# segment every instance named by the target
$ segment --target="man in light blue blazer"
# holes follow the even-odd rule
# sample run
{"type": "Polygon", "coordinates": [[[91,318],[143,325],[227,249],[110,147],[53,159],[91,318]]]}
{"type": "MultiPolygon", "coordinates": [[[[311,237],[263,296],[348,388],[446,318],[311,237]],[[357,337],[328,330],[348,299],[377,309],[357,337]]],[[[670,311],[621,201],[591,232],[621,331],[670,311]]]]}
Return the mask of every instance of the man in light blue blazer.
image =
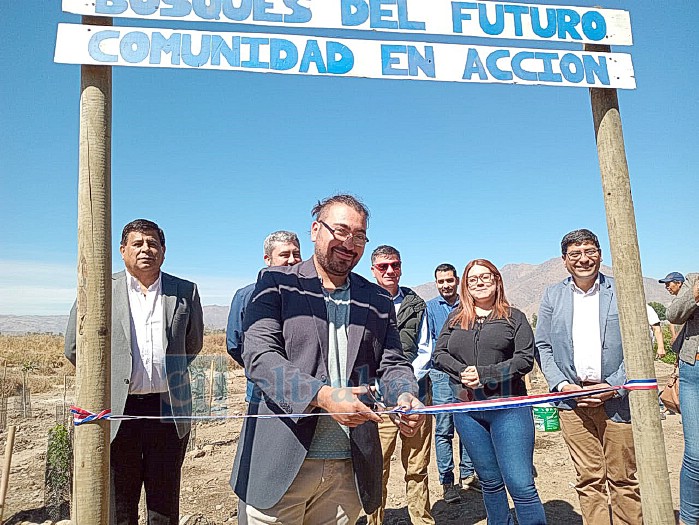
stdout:
{"type": "Polygon", "coordinates": [[[577,471],[576,487],[584,520],[588,525],[615,524],[642,524],[641,507],[628,399],[626,392],[594,394],[594,389],[623,385],[626,381],[616,295],[613,279],[599,272],[602,256],[598,238],[590,230],[580,229],[566,234],[561,243],[563,263],[572,277],[547,288],[541,301],[536,330],[537,359],[551,391],[565,392],[586,389],[591,391],[590,396],[559,404],[563,435],[577,471]],[[611,510],[608,505],[608,494],[611,498],[611,510]]]}
{"type": "MultiPolygon", "coordinates": [[[[203,315],[197,288],[194,283],[161,272],[165,251],[164,232],[152,221],[137,219],[123,228],[120,250],[126,270],[112,275],[111,369],[111,413],[141,416],[191,416],[192,404],[188,367],[203,346],[203,315]]],[[[138,507],[142,486],[145,490],[149,525],[177,525],[179,521],[179,501],[181,468],[190,431],[190,419],[162,420],[139,419],[121,422],[111,420],[110,470],[111,492],[111,523],[118,525],[138,525],[138,507]]],[[[66,328],[65,355],[74,365],[76,357],[76,334],[82,325],[74,305],[66,328]]]]}

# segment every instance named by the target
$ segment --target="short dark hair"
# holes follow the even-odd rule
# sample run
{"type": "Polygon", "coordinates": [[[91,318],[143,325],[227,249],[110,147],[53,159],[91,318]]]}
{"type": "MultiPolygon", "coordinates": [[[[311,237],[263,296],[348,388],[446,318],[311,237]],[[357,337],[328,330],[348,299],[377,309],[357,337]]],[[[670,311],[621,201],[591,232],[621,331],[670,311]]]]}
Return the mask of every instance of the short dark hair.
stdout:
{"type": "Polygon", "coordinates": [[[151,231],[157,231],[161,245],[165,247],[165,236],[163,231],[155,222],[145,219],[136,219],[125,225],[122,231],[121,242],[121,246],[126,246],[129,233],[134,232],[145,233],[151,231]]]}
{"type": "Polygon", "coordinates": [[[326,198],[321,201],[318,201],[311,211],[311,215],[317,220],[322,220],[325,216],[328,208],[333,205],[338,204],[342,204],[352,208],[359,213],[363,215],[368,220],[370,215],[367,207],[357,198],[349,194],[338,194],[326,198]]]}
{"type": "Polygon", "coordinates": [[[581,244],[585,242],[591,242],[595,245],[597,249],[600,249],[600,245],[597,237],[594,233],[587,229],[578,229],[568,233],[562,238],[561,245],[562,256],[566,255],[568,246],[572,244],[581,244]]]}
{"type": "Polygon", "coordinates": [[[374,249],[371,255],[371,261],[373,266],[374,261],[379,257],[387,257],[394,256],[401,260],[400,252],[395,248],[391,246],[387,245],[381,245],[374,249]]]}
{"type": "Polygon", "coordinates": [[[434,274],[436,280],[437,276],[437,272],[445,272],[450,271],[453,273],[454,277],[457,277],[457,271],[455,267],[451,264],[449,263],[443,263],[439,265],[436,268],[434,274]]]}

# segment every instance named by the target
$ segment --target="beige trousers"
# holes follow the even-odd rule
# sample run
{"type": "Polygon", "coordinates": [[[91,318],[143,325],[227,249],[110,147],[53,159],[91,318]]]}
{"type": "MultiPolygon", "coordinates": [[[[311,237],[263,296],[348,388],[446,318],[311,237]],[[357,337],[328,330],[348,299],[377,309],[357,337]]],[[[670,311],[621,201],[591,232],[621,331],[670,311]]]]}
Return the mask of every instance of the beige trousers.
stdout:
{"type": "Polygon", "coordinates": [[[577,472],[576,490],[578,494],[584,523],[588,525],[642,525],[642,515],[639,486],[636,474],[636,460],[631,425],[627,423],[618,423],[609,419],[603,406],[591,408],[577,408],[573,410],[560,410],[559,414],[564,438],[577,472]],[[611,519],[609,506],[611,503],[611,519]]]}
{"type": "Polygon", "coordinates": [[[435,522],[430,513],[431,506],[429,496],[428,475],[432,438],[432,416],[427,416],[425,422],[414,436],[408,437],[400,434],[398,429],[387,416],[382,416],[382,422],[378,425],[383,457],[382,502],[382,506],[368,517],[367,525],[379,525],[383,522],[392,453],[395,451],[398,435],[402,441],[401,454],[401,459],[405,474],[406,490],[408,511],[413,525],[433,525],[435,522]]]}
{"type": "Polygon", "coordinates": [[[269,509],[257,509],[239,500],[238,515],[239,525],[263,525],[272,524],[295,525],[354,525],[361,512],[362,508],[355,483],[352,460],[328,460],[306,459],[293,483],[278,503],[269,509]]]}

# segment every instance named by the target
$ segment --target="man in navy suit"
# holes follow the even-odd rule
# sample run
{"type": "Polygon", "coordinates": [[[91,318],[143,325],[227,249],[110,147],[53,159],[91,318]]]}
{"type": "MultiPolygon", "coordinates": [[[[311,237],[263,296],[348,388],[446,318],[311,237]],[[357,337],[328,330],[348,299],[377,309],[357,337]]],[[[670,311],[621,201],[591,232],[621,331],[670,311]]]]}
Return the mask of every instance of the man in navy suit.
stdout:
{"type": "MultiPolygon", "coordinates": [[[[386,405],[413,408],[422,406],[410,361],[403,355],[392,298],[382,288],[351,272],[362,256],[367,241],[368,209],[351,195],[336,195],[318,203],[312,211],[311,238],[315,245],[314,257],[297,265],[268,268],[261,273],[245,316],[245,342],[242,356],[248,375],[262,394],[262,402],[249,404],[249,415],[289,415],[289,417],[246,419],[242,430],[230,483],[239,498],[239,522],[245,524],[283,523],[288,524],[354,524],[363,507],[369,515],[382,504],[382,457],[377,424],[382,419],[371,411],[366,385],[378,382],[386,405]],[[293,415],[315,414],[311,417],[297,417],[293,415]]],[[[425,416],[409,415],[397,420],[401,433],[415,435],[425,416]]]]}
{"type": "Polygon", "coordinates": [[[599,272],[602,256],[598,238],[590,230],[580,229],[568,233],[561,242],[563,263],[571,276],[560,283],[548,287],[541,302],[536,330],[537,358],[551,390],[564,392],[590,389],[590,396],[559,404],[563,435],[577,471],[576,487],[584,520],[588,525],[617,524],[634,525],[642,523],[639,485],[636,476],[636,463],[627,392],[623,390],[594,394],[594,389],[623,385],[626,381],[616,295],[613,279],[599,272]],[[608,503],[608,494],[611,501],[611,519],[608,503]]]}

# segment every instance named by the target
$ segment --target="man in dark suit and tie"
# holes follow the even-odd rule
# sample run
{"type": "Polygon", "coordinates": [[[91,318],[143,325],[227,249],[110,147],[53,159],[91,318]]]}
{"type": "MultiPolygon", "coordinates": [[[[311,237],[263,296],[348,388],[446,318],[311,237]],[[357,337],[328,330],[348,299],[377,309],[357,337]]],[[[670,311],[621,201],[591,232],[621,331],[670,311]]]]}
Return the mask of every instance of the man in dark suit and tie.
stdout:
{"type": "MultiPolygon", "coordinates": [[[[203,315],[196,284],[159,271],[165,256],[165,236],[158,224],[139,218],[123,228],[120,250],[126,269],[112,276],[111,389],[112,413],[140,416],[191,416],[191,394],[188,367],[203,346],[203,315]]],[[[145,489],[149,525],[177,525],[179,521],[179,500],[181,469],[190,432],[189,419],[161,420],[139,419],[121,422],[111,421],[110,471],[111,485],[111,523],[119,525],[138,525],[138,505],[143,485],[145,489]]],[[[66,332],[65,355],[75,365],[77,316],[75,305],[71,312],[66,332]]]]}
{"type": "MultiPolygon", "coordinates": [[[[283,523],[287,525],[325,523],[354,524],[362,508],[369,514],[381,505],[382,457],[377,425],[382,419],[370,410],[366,385],[377,381],[386,404],[412,408],[423,406],[416,397],[418,391],[411,364],[402,351],[392,299],[382,288],[351,272],[365,251],[368,209],[351,195],[336,195],[318,203],[312,211],[311,238],[315,245],[314,257],[295,266],[263,269],[245,315],[245,341],[243,359],[250,378],[262,392],[262,402],[249,406],[249,414],[269,415],[320,414],[312,417],[291,417],[248,419],[244,422],[230,483],[239,498],[239,524],[283,523]]],[[[409,415],[396,421],[402,433],[414,436],[425,416],[409,415]]]]}

